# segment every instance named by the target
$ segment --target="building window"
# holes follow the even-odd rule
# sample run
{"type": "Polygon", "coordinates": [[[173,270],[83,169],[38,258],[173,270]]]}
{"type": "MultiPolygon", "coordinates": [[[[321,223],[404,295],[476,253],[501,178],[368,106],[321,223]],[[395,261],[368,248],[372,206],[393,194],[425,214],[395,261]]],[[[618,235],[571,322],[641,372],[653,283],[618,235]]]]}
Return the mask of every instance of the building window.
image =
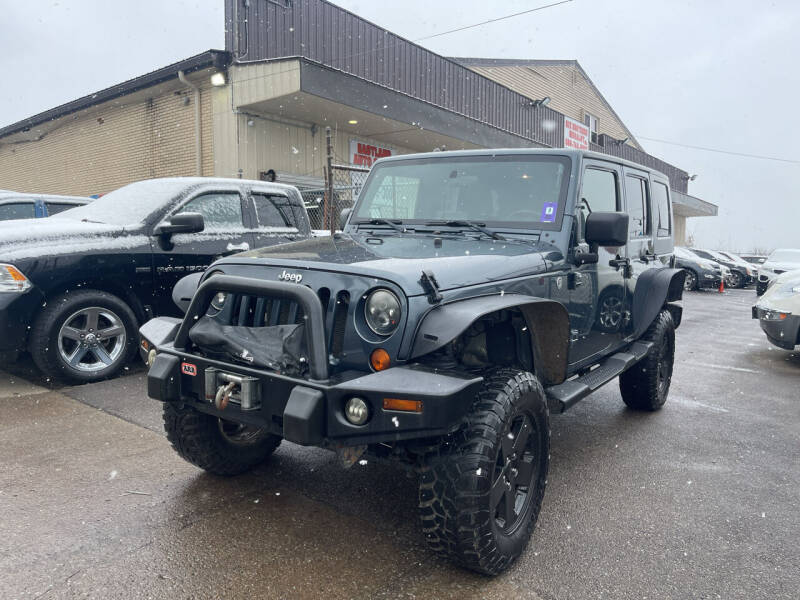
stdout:
{"type": "Polygon", "coordinates": [[[598,142],[598,118],[595,116],[585,111],[584,112],[584,124],[589,127],[590,132],[590,136],[591,142],[597,144],[598,142]]]}

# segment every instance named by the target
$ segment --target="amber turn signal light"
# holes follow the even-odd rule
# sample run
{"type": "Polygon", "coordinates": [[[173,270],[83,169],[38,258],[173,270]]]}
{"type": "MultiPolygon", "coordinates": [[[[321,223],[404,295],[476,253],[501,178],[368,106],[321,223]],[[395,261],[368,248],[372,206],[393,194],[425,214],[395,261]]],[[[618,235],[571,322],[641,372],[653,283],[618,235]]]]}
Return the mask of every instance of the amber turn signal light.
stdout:
{"type": "Polygon", "coordinates": [[[370,363],[372,367],[375,371],[381,371],[387,369],[390,365],[390,358],[388,353],[385,349],[378,348],[371,353],[370,359],[370,363]]]}
{"type": "Polygon", "coordinates": [[[386,410],[421,413],[423,410],[423,405],[422,401],[418,401],[405,399],[389,398],[383,398],[383,409],[386,410]]]}

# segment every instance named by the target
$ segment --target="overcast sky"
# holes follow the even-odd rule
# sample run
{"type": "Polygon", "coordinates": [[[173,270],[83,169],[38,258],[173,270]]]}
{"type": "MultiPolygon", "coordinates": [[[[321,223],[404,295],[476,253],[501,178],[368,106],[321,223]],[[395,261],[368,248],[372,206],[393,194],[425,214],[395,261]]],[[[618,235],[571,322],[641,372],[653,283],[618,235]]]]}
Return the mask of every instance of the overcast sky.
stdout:
{"type": "MultiPolygon", "coordinates": [[[[799,161],[800,121],[795,101],[800,93],[800,35],[800,2],[789,0],[770,2],[719,0],[575,0],[567,4],[423,42],[427,48],[445,55],[545,59],[577,59],[648,152],[699,176],[690,185],[690,192],[719,206],[720,217],[689,219],[688,231],[699,245],[744,251],[755,248],[800,247],[800,165],[700,151],[653,141],[649,138],[799,161]]],[[[97,0],[26,1],[0,0],[0,23],[2,90],[0,94],[0,127],[210,48],[224,48],[223,1],[139,0],[132,2],[97,0]]],[[[413,39],[546,4],[553,0],[506,0],[502,3],[471,0],[338,0],[338,4],[398,34],[413,39]]]]}

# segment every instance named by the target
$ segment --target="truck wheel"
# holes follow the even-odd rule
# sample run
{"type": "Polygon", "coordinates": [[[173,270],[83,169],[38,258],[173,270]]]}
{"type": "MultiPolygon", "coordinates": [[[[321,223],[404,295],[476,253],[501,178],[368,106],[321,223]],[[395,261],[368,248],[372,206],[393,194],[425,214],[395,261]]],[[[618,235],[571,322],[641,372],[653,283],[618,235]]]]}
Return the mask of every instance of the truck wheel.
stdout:
{"type": "Polygon", "coordinates": [[[525,549],[537,519],[544,494],[549,462],[549,415],[542,386],[532,373],[510,369],[498,369],[485,376],[483,386],[459,430],[443,440],[436,452],[427,455],[420,470],[419,507],[423,530],[432,549],[465,567],[484,574],[495,575],[509,567],[525,549]]]}
{"type": "Polygon", "coordinates": [[[660,409],[667,400],[673,370],[675,343],[675,333],[674,322],[669,310],[662,310],[642,338],[654,344],[644,359],[619,376],[620,388],[623,400],[628,407],[638,410],[654,411],[660,409]]]}
{"type": "Polygon", "coordinates": [[[32,358],[41,371],[50,377],[67,379],[79,383],[95,382],[116,375],[136,352],[138,343],[137,320],[129,306],[118,297],[100,290],[81,290],[69,292],[47,301],[45,308],[38,316],[32,327],[29,348],[32,358]]]}
{"type": "Polygon", "coordinates": [[[743,277],[739,272],[735,271],[731,271],[731,274],[729,280],[731,288],[744,288],[743,281],[743,277]]]}
{"type": "Polygon", "coordinates": [[[189,406],[165,403],[163,410],[164,426],[168,440],[181,457],[192,464],[215,475],[226,476],[234,476],[248,471],[265,461],[276,449],[281,441],[281,437],[268,433],[265,429],[239,424],[202,413],[189,406]]]}

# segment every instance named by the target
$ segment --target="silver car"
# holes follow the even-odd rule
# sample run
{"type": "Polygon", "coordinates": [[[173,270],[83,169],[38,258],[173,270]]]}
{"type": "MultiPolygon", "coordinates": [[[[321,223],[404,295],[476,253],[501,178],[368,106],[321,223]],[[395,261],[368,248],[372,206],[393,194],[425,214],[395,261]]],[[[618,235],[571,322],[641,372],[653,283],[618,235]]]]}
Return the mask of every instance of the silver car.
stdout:
{"type": "Polygon", "coordinates": [[[769,284],[775,277],[789,271],[800,270],[800,249],[777,249],[771,253],[765,262],[760,266],[759,271],[756,291],[760,297],[766,291],[769,284]]]}

